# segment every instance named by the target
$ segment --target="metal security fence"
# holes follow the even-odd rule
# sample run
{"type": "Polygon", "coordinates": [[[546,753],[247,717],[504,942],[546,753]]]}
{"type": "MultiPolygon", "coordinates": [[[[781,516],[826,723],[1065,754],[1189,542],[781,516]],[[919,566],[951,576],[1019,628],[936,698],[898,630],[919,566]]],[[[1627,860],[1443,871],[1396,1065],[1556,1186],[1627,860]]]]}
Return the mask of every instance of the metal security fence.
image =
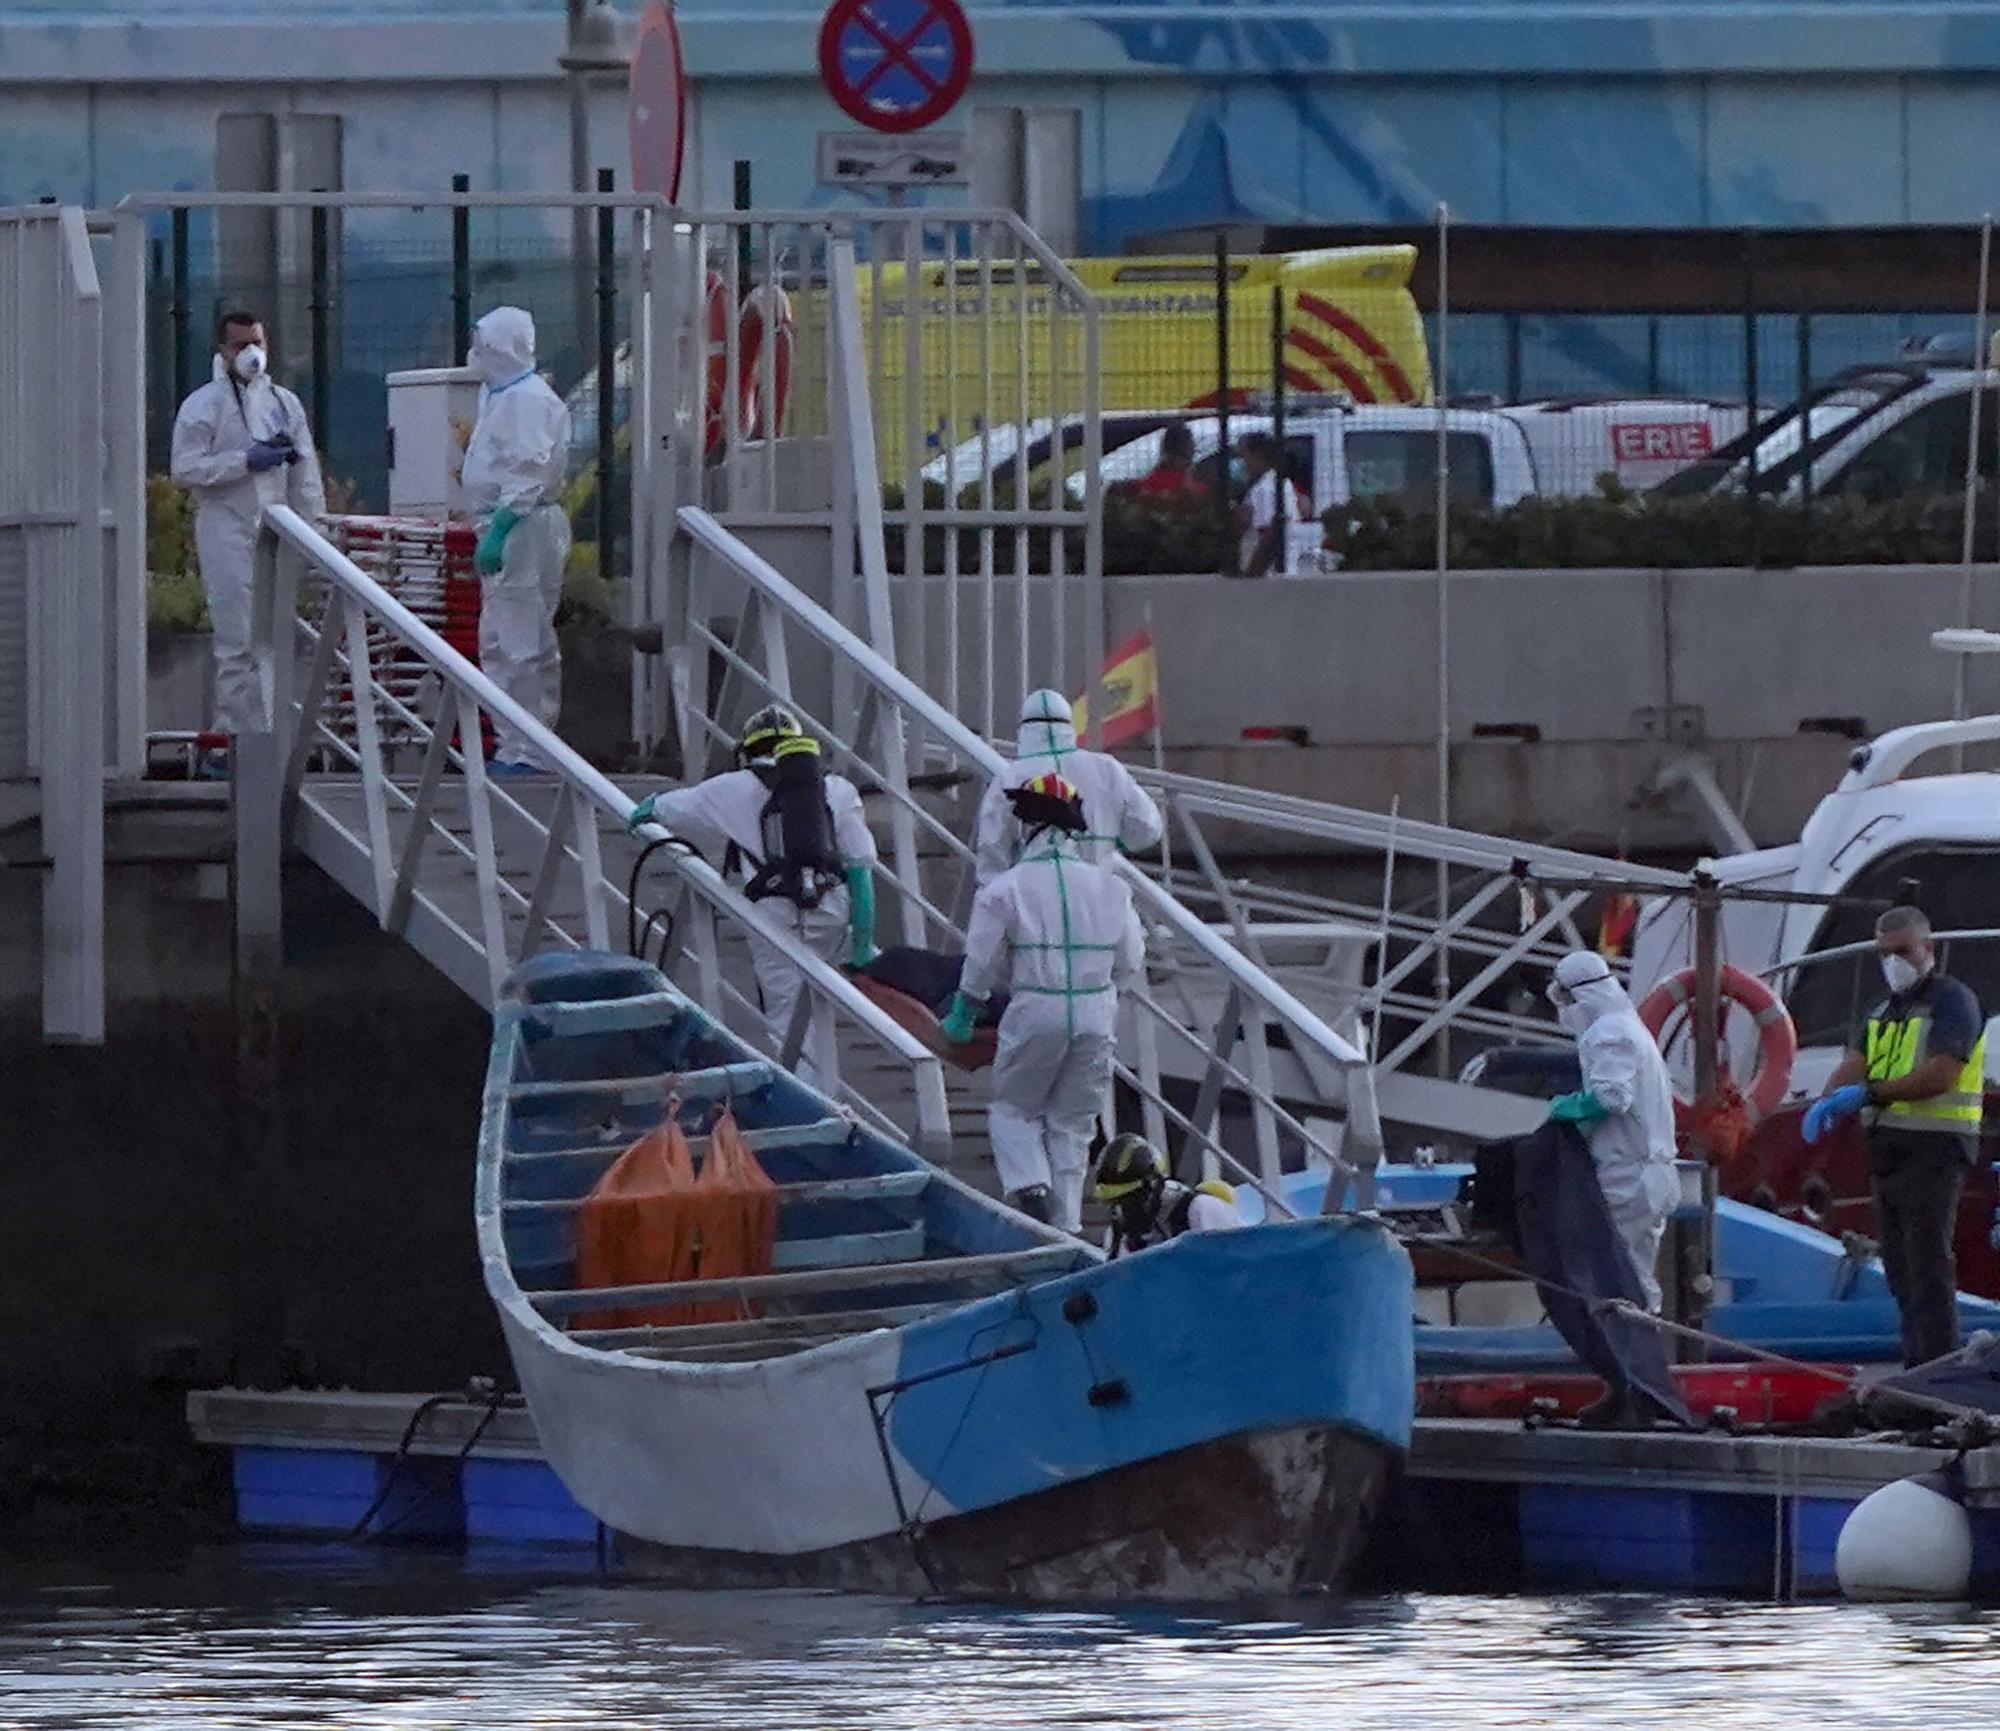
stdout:
{"type": "Polygon", "coordinates": [[[323,462],[343,501],[362,511],[387,507],[386,375],[396,370],[462,365],[469,323],[497,304],[523,306],[537,322],[538,362],[572,406],[574,468],[587,486],[596,452],[598,309],[609,306],[621,401],[627,390],[632,316],[632,244],[626,217],[602,285],[596,253],[586,262],[591,290],[578,305],[576,270],[567,246],[554,240],[485,238],[468,222],[462,245],[455,245],[449,211],[439,211],[436,240],[383,240],[331,222],[322,268],[315,270],[312,252],[276,268],[266,251],[224,245],[209,226],[166,220],[147,241],[146,314],[148,369],[146,420],[149,465],[164,471],[177,403],[209,377],[215,320],[238,307],[262,315],[271,339],[276,377],[299,394],[323,439],[323,462]]]}
{"type": "MultiPolygon", "coordinates": [[[[1121,279],[1143,266],[1182,282],[1181,312],[1197,309],[1210,328],[1200,343],[1163,300],[1128,325],[1131,283],[1104,289],[1106,564],[1113,572],[1243,571],[1248,456],[1267,440],[1307,526],[1285,558],[1292,574],[1433,567],[1441,495],[1452,522],[1443,552],[1454,566],[1790,565],[1814,562],[1948,562],[1962,557],[1968,476],[1990,494],[1997,471],[1989,362],[1977,226],[1917,235],[1667,233],[1598,240],[1588,234],[1468,230],[1453,249],[1445,224],[1411,237],[1329,235],[1330,250],[1278,234],[1265,254],[1108,261],[1089,267],[1121,279]],[[1167,419],[1183,423],[1193,442],[1193,481],[1177,491],[1155,468],[1167,419]]],[[[1973,511],[1978,557],[2000,552],[1999,511],[1973,511]]]]}

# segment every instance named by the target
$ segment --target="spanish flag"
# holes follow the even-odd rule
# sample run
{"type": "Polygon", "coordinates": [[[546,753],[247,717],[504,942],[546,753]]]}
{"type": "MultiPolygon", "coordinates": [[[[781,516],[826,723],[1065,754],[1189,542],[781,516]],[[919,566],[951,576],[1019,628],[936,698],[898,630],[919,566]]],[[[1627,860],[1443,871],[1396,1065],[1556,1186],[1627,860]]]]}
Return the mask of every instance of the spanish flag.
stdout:
{"type": "MultiPolygon", "coordinates": [[[[1103,704],[1102,745],[1109,750],[1144,735],[1158,725],[1157,661],[1150,628],[1143,628],[1112,650],[1097,682],[1097,693],[1103,704]]],[[[1088,736],[1090,698],[1087,694],[1073,704],[1073,720],[1079,739],[1088,736]]]]}
{"type": "MultiPolygon", "coordinates": [[[[1613,891],[1606,896],[1600,917],[1598,943],[1599,953],[1609,960],[1620,958],[1628,952],[1638,921],[1639,907],[1636,898],[1624,891],[1613,891]]],[[[1617,857],[1623,863],[1627,857],[1622,848],[1617,857]]]]}

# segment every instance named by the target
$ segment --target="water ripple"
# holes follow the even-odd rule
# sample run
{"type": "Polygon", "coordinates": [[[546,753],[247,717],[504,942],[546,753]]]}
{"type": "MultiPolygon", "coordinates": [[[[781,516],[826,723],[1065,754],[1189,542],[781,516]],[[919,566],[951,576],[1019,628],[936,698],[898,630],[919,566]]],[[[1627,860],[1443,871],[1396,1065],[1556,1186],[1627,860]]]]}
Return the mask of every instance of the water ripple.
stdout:
{"type": "Polygon", "coordinates": [[[496,1574],[444,1557],[248,1545],[152,1564],[73,1557],[0,1567],[0,1727],[13,1731],[117,1726],[182,1731],[560,1727],[577,1731],[664,1725],[679,1731],[942,1731],[1130,1727],[1177,1731],[1513,1731],[1517,1729],[1750,1731],[1790,1723],[1833,1729],[1982,1725],[2000,1710],[2000,1613],[1962,1608],[1784,1607],[1650,1596],[1373,1598],[1289,1617],[1002,1610],[801,1593],[693,1594],[526,1571],[496,1574]]]}

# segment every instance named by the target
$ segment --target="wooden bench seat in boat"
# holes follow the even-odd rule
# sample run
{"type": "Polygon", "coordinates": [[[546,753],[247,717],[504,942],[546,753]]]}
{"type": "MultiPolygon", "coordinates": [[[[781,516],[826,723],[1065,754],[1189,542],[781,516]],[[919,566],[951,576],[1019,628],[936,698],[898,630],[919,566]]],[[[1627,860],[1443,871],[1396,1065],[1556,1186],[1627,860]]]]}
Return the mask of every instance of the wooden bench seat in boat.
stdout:
{"type": "Polygon", "coordinates": [[[521,1295],[543,1315],[552,1319],[586,1312],[640,1305],[688,1303],[725,1298],[770,1299],[905,1286],[947,1286],[966,1296],[977,1290],[997,1291],[1048,1277],[1067,1268],[1082,1266],[1089,1258],[1084,1246],[1058,1244],[985,1254],[607,1288],[528,1291],[521,1295]]]}

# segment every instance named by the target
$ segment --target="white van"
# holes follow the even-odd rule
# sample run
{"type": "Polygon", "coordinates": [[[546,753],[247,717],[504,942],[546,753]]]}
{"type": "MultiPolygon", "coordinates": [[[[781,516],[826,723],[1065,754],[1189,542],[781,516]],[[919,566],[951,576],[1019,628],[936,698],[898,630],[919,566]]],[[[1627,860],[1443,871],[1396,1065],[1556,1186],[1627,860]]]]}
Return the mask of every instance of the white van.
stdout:
{"type": "Polygon", "coordinates": [[[1743,404],[1694,398],[1615,399],[1568,397],[1508,406],[1498,410],[1522,428],[1533,458],[1537,491],[1548,497],[1579,497],[1596,491],[1600,477],[1609,475],[1634,493],[1651,489],[1692,464],[1707,460],[1744,433],[1750,421],[1743,404]]]}

